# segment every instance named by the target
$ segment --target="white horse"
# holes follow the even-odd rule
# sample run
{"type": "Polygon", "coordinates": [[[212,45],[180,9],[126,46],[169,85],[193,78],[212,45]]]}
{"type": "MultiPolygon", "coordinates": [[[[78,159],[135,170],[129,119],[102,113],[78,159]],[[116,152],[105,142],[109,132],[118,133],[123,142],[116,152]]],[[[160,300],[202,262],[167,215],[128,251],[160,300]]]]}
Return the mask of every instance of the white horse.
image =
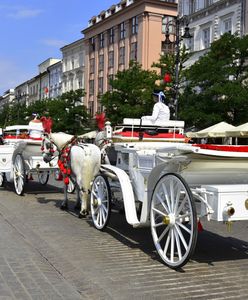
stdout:
{"type": "Polygon", "coordinates": [[[61,209],[67,209],[68,205],[67,189],[67,185],[71,176],[75,178],[77,193],[77,201],[75,207],[80,209],[79,217],[86,216],[89,210],[89,195],[91,182],[100,170],[101,158],[100,148],[93,144],[77,143],[76,137],[63,133],[52,133],[44,135],[42,145],[43,158],[45,162],[49,162],[58,155],[58,163],[64,179],[64,200],[61,205],[61,209]]]}

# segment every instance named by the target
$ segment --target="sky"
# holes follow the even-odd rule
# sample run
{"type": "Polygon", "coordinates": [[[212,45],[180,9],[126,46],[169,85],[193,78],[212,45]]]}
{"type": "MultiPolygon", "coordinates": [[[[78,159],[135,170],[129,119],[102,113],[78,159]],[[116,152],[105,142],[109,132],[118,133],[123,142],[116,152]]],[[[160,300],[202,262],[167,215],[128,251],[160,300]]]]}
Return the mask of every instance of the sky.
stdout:
{"type": "Polygon", "coordinates": [[[0,0],[0,83],[0,97],[8,89],[13,88],[38,74],[38,65],[50,57],[62,59],[62,55],[60,48],[77,40],[83,37],[81,30],[85,29],[92,16],[97,15],[103,10],[107,9],[113,4],[121,2],[117,0],[0,0]]]}

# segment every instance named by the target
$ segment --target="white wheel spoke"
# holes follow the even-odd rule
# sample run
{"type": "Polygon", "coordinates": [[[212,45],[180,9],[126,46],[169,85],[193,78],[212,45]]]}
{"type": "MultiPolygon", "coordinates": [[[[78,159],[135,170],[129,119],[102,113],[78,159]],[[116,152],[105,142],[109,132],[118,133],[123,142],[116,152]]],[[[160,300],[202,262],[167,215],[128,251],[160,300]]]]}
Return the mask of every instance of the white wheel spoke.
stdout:
{"type": "Polygon", "coordinates": [[[159,223],[151,225],[156,228],[164,225],[164,223],[162,222],[159,223]]]}
{"type": "Polygon", "coordinates": [[[171,212],[171,207],[169,197],[167,190],[167,189],[164,183],[162,183],[162,186],[165,197],[165,201],[166,200],[169,211],[171,212]]]}
{"type": "Polygon", "coordinates": [[[165,245],[164,250],[163,252],[165,256],[166,256],[169,246],[171,238],[171,231],[170,231],[167,238],[165,245]]]}
{"type": "Polygon", "coordinates": [[[182,258],[182,256],[181,247],[178,234],[176,230],[174,230],[176,241],[177,250],[179,259],[180,261],[182,258]]]}
{"type": "Polygon", "coordinates": [[[165,235],[168,231],[169,230],[169,226],[167,226],[159,237],[157,241],[158,242],[160,242],[165,235]]]}
{"type": "Polygon", "coordinates": [[[174,229],[172,226],[171,231],[171,243],[170,247],[171,245],[170,254],[170,258],[171,262],[174,262],[174,246],[175,238],[174,233],[174,229]]]}
{"type": "Polygon", "coordinates": [[[185,249],[186,251],[188,248],[188,246],[186,242],[180,229],[177,225],[175,227],[178,234],[182,242],[185,249]]]}
{"type": "Polygon", "coordinates": [[[167,216],[168,215],[164,213],[157,209],[153,207],[152,210],[163,216],[167,216]]]}
{"type": "Polygon", "coordinates": [[[188,199],[186,194],[180,205],[178,209],[177,210],[176,215],[179,215],[180,213],[180,212],[185,204],[187,199],[188,199]]]}
{"type": "Polygon", "coordinates": [[[171,206],[171,212],[175,211],[174,210],[174,197],[175,199],[174,194],[174,183],[171,179],[170,184],[170,192],[171,206]]]}
{"type": "Polygon", "coordinates": [[[191,230],[181,223],[179,222],[177,222],[175,223],[183,229],[190,234],[192,234],[192,230],[191,230]]]}
{"type": "Polygon", "coordinates": [[[159,194],[156,195],[156,196],[159,200],[161,204],[165,210],[167,214],[169,214],[169,210],[165,203],[164,202],[159,194]]]}

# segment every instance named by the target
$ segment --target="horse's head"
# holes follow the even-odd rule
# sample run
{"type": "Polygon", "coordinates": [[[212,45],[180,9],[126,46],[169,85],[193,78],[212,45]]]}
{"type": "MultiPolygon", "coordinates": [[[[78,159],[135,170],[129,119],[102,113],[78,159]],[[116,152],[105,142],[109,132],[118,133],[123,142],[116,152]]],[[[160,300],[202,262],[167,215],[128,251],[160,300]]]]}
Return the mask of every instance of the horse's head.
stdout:
{"type": "Polygon", "coordinates": [[[43,136],[41,148],[43,159],[46,163],[50,162],[53,158],[59,155],[59,152],[56,145],[55,144],[51,139],[49,135],[50,134],[43,134],[43,136]]]}

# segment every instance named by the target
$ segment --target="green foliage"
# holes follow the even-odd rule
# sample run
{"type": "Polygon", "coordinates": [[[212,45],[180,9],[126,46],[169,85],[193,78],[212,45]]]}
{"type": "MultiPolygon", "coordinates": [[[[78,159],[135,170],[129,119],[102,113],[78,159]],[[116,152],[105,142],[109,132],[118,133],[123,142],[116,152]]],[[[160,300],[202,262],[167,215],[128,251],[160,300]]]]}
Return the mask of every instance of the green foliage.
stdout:
{"type": "Polygon", "coordinates": [[[18,103],[11,106],[10,107],[6,106],[0,113],[1,127],[4,127],[8,125],[27,124],[32,118],[33,113],[39,114],[41,116],[50,116],[53,120],[53,132],[60,132],[58,131],[66,132],[70,134],[80,134],[86,131],[84,129],[89,127],[89,116],[86,107],[82,104],[81,99],[85,94],[84,90],[80,89],[75,91],[71,91],[63,94],[59,97],[55,99],[48,99],[37,101],[33,103],[27,107],[18,103]]]}
{"type": "Polygon", "coordinates": [[[108,91],[102,96],[101,103],[105,107],[106,115],[113,125],[120,123],[122,123],[123,118],[139,118],[144,115],[151,114],[152,108],[153,106],[152,93],[155,87],[155,81],[159,78],[155,71],[143,70],[140,64],[136,62],[131,62],[129,68],[129,69],[117,73],[114,80],[109,81],[114,91],[108,91]]]}
{"type": "Polygon", "coordinates": [[[185,74],[188,81],[188,85],[185,89],[181,100],[180,113],[180,118],[184,119],[189,126],[195,126],[199,128],[203,128],[219,121],[225,121],[237,125],[247,122],[248,98],[248,87],[247,83],[248,67],[246,62],[248,58],[248,36],[240,37],[229,34],[224,34],[220,39],[212,43],[210,51],[203,56],[193,65],[189,68],[185,74]]]}
{"type": "MultiPolygon", "coordinates": [[[[159,60],[157,63],[153,63],[152,67],[156,67],[159,68],[161,72],[160,73],[160,85],[159,89],[164,90],[164,92],[166,96],[168,102],[172,105],[174,104],[176,88],[176,81],[175,77],[176,61],[177,57],[175,52],[171,53],[168,53],[161,55],[159,60]],[[166,73],[170,74],[171,79],[171,83],[165,83],[163,80],[166,73]]],[[[184,67],[184,63],[189,59],[190,55],[185,46],[183,45],[180,49],[179,54],[178,75],[178,85],[179,99],[180,97],[180,92],[182,88],[183,88],[185,84],[184,67]]]]}

